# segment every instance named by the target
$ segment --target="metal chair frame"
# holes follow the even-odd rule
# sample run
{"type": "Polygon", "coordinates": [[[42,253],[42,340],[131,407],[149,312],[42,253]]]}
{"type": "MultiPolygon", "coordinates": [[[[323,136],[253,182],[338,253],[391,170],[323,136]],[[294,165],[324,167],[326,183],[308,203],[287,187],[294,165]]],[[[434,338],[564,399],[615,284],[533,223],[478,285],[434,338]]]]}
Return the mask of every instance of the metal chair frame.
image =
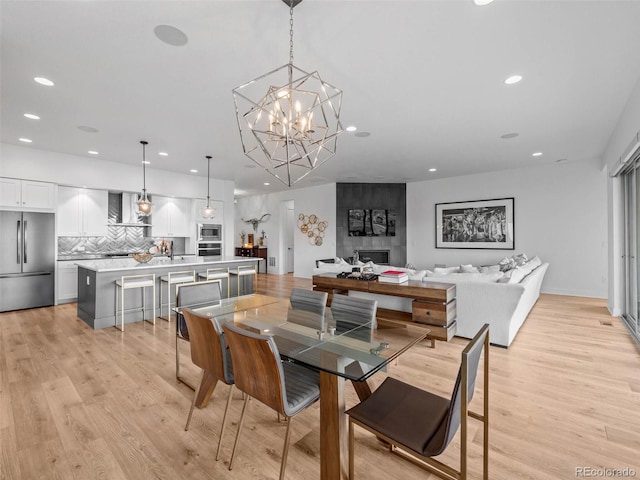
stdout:
{"type": "Polygon", "coordinates": [[[177,285],[185,283],[192,283],[196,281],[196,274],[194,269],[185,271],[169,272],[167,276],[160,277],[160,315],[159,317],[170,322],[171,320],[171,308],[172,304],[171,297],[171,289],[172,285],[177,285]],[[163,294],[162,283],[167,282],[167,302],[163,303],[163,294]],[[167,305],[167,317],[163,317],[162,313],[164,305],[167,305]]]}
{"type": "Polygon", "coordinates": [[[468,436],[467,417],[473,418],[483,423],[483,479],[488,480],[489,424],[489,325],[485,324],[462,352],[461,356],[460,379],[461,398],[460,415],[460,465],[458,470],[431,457],[419,455],[413,451],[409,451],[393,439],[354,419],[349,416],[349,479],[354,480],[354,424],[358,425],[390,444],[390,451],[408,460],[435,475],[446,480],[467,480],[467,450],[468,436]],[[469,375],[468,354],[484,333],[486,332],[483,344],[484,355],[483,404],[483,410],[482,414],[471,411],[468,405],[469,392],[467,387],[469,375]]]}
{"type": "Polygon", "coordinates": [[[129,311],[142,310],[143,314],[143,320],[155,325],[156,310],[155,307],[155,274],[144,274],[138,275],[122,276],[120,280],[115,281],[116,286],[115,293],[115,320],[114,327],[118,328],[117,324],[118,314],[118,294],[120,291],[121,303],[120,315],[121,317],[121,326],[119,330],[124,331],[124,314],[129,311]],[[124,309],[124,294],[125,290],[135,289],[133,288],[142,288],[142,308],[124,309]],[[152,320],[145,319],[146,301],[146,288],[152,288],[152,298],[153,316],[152,320]],[[133,281],[138,278],[140,281],[133,281]]]}

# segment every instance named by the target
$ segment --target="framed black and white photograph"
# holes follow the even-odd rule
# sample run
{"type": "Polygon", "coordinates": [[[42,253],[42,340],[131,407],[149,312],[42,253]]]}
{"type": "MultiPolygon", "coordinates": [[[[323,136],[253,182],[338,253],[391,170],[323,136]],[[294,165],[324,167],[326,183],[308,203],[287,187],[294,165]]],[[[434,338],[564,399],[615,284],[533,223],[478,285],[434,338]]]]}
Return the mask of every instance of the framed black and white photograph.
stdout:
{"type": "Polygon", "coordinates": [[[496,199],[461,202],[441,203],[435,205],[436,221],[436,248],[475,249],[502,249],[511,250],[515,249],[514,230],[514,198],[496,199]]]}
{"type": "Polygon", "coordinates": [[[396,226],[396,214],[394,210],[376,209],[350,209],[348,212],[348,236],[395,236],[396,226]]]}

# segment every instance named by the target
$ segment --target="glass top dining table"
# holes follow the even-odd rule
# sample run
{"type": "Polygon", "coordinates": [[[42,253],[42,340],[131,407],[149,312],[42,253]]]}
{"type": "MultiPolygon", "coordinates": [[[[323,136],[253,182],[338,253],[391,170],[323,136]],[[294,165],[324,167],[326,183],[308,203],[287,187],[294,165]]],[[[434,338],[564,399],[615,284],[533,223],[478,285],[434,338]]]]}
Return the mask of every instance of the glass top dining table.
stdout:
{"type": "MultiPolygon", "coordinates": [[[[367,380],[374,374],[385,369],[393,360],[426,337],[430,330],[409,325],[378,325],[376,329],[371,323],[349,327],[343,325],[344,315],[340,316],[341,323],[337,326],[330,308],[327,308],[324,320],[317,315],[304,311],[292,309],[288,299],[256,294],[208,303],[186,306],[201,314],[216,318],[220,323],[231,322],[254,332],[273,336],[282,359],[318,371],[320,375],[320,480],[338,480],[348,478],[348,433],[344,391],[345,379],[350,380],[360,400],[366,399],[372,393],[367,380]]],[[[182,307],[174,309],[180,313],[182,307]]]]}
{"type": "Polygon", "coordinates": [[[342,323],[337,326],[329,307],[323,321],[318,314],[291,308],[288,299],[278,298],[265,295],[255,294],[253,295],[231,298],[209,303],[182,306],[174,309],[179,313],[183,307],[187,307],[203,315],[214,317],[222,324],[232,322],[253,332],[273,336],[282,359],[299,364],[308,368],[325,372],[357,382],[362,382],[385,367],[401,354],[426,337],[428,331],[423,328],[403,325],[378,325],[376,329],[372,322],[346,327],[342,323]]]}

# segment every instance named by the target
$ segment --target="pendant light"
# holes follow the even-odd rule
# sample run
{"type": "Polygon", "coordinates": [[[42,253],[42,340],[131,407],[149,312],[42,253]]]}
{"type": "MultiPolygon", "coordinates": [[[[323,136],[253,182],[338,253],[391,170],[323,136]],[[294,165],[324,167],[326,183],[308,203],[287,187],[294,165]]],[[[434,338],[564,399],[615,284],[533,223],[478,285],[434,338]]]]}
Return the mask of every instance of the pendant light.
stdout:
{"type": "Polygon", "coordinates": [[[150,216],[152,208],[152,204],[148,198],[146,191],[146,166],[145,149],[148,142],[143,140],[141,142],[143,149],[143,158],[142,162],[143,166],[143,186],[142,193],[137,203],[139,216],[150,216]]]}
{"type": "Polygon", "coordinates": [[[343,131],[340,118],[342,91],[322,79],[317,71],[310,73],[293,64],[293,8],[303,0],[282,0],[289,8],[289,63],[233,89],[237,120],[244,154],[269,173],[288,186],[302,179],[335,155],[337,138],[343,131]]]}
{"type": "Polygon", "coordinates": [[[211,219],[215,217],[216,212],[214,208],[210,204],[210,164],[211,156],[206,156],[208,162],[207,175],[207,201],[205,206],[201,210],[201,217],[205,219],[211,219]]]}

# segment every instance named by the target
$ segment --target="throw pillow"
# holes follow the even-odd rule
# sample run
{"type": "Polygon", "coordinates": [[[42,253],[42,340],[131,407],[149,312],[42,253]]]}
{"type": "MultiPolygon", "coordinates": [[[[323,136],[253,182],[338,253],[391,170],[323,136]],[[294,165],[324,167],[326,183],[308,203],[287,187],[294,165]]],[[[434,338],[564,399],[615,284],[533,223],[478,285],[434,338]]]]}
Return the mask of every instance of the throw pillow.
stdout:
{"type": "Polygon", "coordinates": [[[459,273],[481,273],[479,269],[476,267],[471,266],[473,265],[461,265],[459,268],[459,273]]]}
{"type": "Polygon", "coordinates": [[[498,264],[499,264],[501,271],[506,272],[516,267],[516,261],[511,257],[504,257],[504,258],[500,260],[498,264]]]}
{"type": "Polygon", "coordinates": [[[488,266],[483,266],[479,267],[480,274],[481,273],[486,273],[501,272],[501,270],[500,265],[490,265],[488,266]]]}
{"type": "Polygon", "coordinates": [[[523,253],[521,254],[515,255],[511,257],[515,262],[516,265],[519,266],[523,264],[527,261],[527,255],[523,253]]]}

